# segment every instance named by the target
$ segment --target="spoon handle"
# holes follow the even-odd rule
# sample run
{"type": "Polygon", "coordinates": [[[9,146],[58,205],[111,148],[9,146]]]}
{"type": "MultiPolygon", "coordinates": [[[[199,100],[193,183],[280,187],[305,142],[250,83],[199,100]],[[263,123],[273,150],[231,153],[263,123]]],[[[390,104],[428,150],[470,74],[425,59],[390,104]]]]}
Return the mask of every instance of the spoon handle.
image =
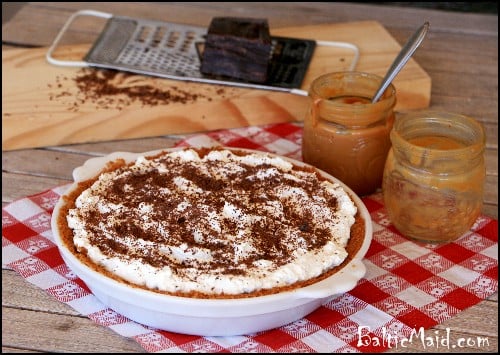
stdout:
{"type": "Polygon", "coordinates": [[[372,99],[372,104],[378,101],[388,86],[414,53],[417,48],[423,40],[428,30],[429,26],[429,22],[425,22],[409,39],[399,53],[392,64],[383,80],[381,85],[372,99]]]}

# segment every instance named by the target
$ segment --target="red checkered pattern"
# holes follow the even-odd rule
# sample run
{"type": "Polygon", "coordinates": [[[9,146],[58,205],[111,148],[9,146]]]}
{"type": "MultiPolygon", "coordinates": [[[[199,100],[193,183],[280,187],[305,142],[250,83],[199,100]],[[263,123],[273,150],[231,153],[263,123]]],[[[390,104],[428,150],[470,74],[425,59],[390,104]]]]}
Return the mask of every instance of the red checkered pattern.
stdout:
{"type": "MultiPolygon", "coordinates": [[[[498,287],[498,221],[484,216],[479,218],[469,232],[453,243],[442,245],[422,244],[403,238],[391,224],[387,216],[380,193],[362,198],[372,216],[374,233],[373,242],[365,258],[367,273],[353,290],[335,298],[304,318],[274,330],[242,336],[224,337],[202,337],[178,334],[157,330],[135,323],[101,304],[63,262],[53,241],[50,229],[50,216],[56,202],[66,189],[66,185],[15,201],[2,209],[2,263],[15,270],[29,282],[36,285],[100,325],[108,327],[121,335],[135,339],[146,351],[154,352],[381,352],[395,346],[397,339],[408,338],[417,331],[439,324],[495,293],[498,287]]],[[[300,150],[302,127],[297,124],[284,123],[259,127],[238,128],[188,136],[179,142],[178,146],[207,146],[220,145],[256,149],[283,155],[300,160],[300,150]]]]}

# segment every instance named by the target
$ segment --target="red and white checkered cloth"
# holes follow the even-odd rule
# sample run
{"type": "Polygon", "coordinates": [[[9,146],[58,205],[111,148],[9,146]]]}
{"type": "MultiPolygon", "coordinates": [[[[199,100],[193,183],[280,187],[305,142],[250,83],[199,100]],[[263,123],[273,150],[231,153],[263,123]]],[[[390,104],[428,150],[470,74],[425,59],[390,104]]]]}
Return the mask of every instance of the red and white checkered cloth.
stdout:
{"type": "MultiPolygon", "coordinates": [[[[274,330],[242,336],[220,337],[201,337],[156,330],[134,322],[106,307],[94,297],[84,283],[73,274],[64,263],[54,243],[50,228],[51,212],[57,200],[69,185],[65,185],[15,201],[2,209],[2,263],[21,274],[27,281],[36,285],[97,323],[110,328],[121,335],[135,339],[146,351],[157,352],[382,352],[395,345],[388,342],[387,333],[396,341],[443,322],[496,292],[498,285],[498,221],[485,216],[479,218],[469,232],[455,242],[442,245],[420,244],[403,238],[388,220],[380,192],[363,198],[373,220],[374,234],[372,243],[365,260],[367,274],[353,290],[334,299],[302,319],[274,330]]],[[[177,146],[198,146],[221,145],[262,150],[287,156],[300,160],[302,128],[299,124],[284,123],[258,127],[237,128],[187,136],[177,146]]]]}

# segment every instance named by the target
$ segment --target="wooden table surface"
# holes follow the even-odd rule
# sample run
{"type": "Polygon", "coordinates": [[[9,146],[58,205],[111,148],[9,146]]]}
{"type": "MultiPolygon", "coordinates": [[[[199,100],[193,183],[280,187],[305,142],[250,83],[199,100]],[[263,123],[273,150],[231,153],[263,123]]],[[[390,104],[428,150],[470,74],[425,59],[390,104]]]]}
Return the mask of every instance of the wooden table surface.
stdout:
{"type": "MultiPolygon", "coordinates": [[[[388,6],[347,3],[135,3],[59,3],[3,3],[1,7],[19,7],[15,15],[2,25],[2,50],[36,46],[49,46],[70,14],[79,9],[90,8],[126,16],[205,26],[207,27],[214,16],[242,16],[267,18],[271,28],[368,20],[379,21],[401,45],[425,20],[430,22],[431,30],[421,47],[416,51],[414,58],[432,78],[431,108],[447,110],[473,116],[485,125],[487,132],[486,164],[487,170],[483,213],[498,219],[498,15],[490,15],[388,6]]],[[[2,274],[2,352],[145,352],[136,342],[118,335],[109,329],[99,326],[26,281],[15,272],[3,267],[2,274]]],[[[9,151],[2,152],[2,206],[15,200],[71,181],[72,170],[91,156],[102,155],[118,150],[139,152],[172,146],[180,137],[163,136],[150,138],[9,151]]],[[[490,346],[471,348],[457,348],[449,351],[478,352],[498,352],[498,294],[496,294],[434,328],[441,331],[449,327],[452,339],[486,337],[490,346]]],[[[69,41],[75,44],[86,43],[87,32],[70,33],[69,41]]],[[[436,352],[435,348],[425,348],[416,343],[405,349],[390,350],[397,352],[405,351],[436,352]]]]}

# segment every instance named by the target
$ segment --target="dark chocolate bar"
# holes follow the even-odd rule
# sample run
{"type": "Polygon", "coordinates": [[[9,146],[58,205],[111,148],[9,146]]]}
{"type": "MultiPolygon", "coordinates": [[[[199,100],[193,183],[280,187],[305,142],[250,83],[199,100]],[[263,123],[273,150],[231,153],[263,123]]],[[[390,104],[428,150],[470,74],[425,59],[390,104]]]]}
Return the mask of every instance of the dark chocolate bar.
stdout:
{"type": "Polygon", "coordinates": [[[251,82],[262,83],[266,82],[268,75],[268,70],[272,47],[272,43],[267,20],[263,19],[224,17],[214,17],[209,27],[202,56],[201,71],[204,74],[230,77],[251,82]]]}

